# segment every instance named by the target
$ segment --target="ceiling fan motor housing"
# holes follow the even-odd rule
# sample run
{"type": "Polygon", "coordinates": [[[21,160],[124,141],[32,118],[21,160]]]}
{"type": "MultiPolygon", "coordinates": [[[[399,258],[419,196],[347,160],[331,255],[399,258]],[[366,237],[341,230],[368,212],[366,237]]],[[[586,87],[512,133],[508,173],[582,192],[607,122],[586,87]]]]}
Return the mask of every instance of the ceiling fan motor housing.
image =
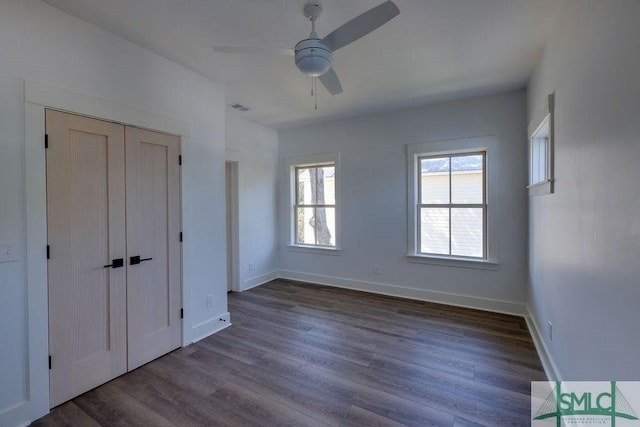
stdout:
{"type": "Polygon", "coordinates": [[[299,70],[306,75],[313,77],[318,77],[323,75],[331,68],[333,59],[331,50],[326,46],[317,38],[308,38],[297,43],[295,47],[295,63],[299,70]]]}

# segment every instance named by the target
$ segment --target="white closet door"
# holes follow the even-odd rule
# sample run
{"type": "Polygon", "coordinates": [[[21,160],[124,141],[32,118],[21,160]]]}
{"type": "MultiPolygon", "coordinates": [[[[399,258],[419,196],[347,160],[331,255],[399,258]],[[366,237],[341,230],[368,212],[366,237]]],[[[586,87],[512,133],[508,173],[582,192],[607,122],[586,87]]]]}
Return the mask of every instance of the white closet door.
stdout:
{"type": "Polygon", "coordinates": [[[46,110],[46,123],[49,145],[47,152],[47,216],[50,257],[48,264],[50,353],[52,357],[52,368],[50,372],[51,407],[56,406],[125,372],[127,368],[126,339],[126,269],[107,267],[116,259],[125,257],[125,225],[124,126],[59,112],[46,110]]]}
{"type": "Polygon", "coordinates": [[[180,346],[181,342],[181,257],[179,236],[180,230],[180,183],[178,157],[180,153],[180,141],[178,137],[140,129],[127,127],[125,131],[126,140],[127,269],[128,357],[130,371],[180,346]]]}

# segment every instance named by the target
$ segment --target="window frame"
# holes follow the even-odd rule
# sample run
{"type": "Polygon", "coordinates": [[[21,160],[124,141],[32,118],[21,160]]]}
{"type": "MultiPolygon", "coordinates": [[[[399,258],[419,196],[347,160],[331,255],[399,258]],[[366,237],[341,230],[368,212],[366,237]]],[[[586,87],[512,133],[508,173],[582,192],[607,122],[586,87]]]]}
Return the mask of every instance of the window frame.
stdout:
{"type": "Polygon", "coordinates": [[[320,154],[314,154],[288,157],[286,160],[289,196],[289,210],[288,214],[289,228],[287,239],[287,247],[290,251],[311,253],[329,255],[339,255],[341,252],[341,229],[340,210],[341,206],[340,191],[340,153],[324,153],[320,154]],[[297,216],[297,207],[305,207],[303,206],[313,207],[317,206],[324,207],[333,207],[335,211],[335,233],[334,240],[335,246],[319,245],[303,243],[297,243],[297,236],[296,224],[297,216]],[[298,192],[296,170],[303,168],[315,167],[318,166],[332,166],[335,168],[334,177],[335,186],[334,190],[335,204],[331,205],[326,204],[322,205],[298,205],[298,192]]]}
{"type": "Polygon", "coordinates": [[[555,125],[554,116],[555,94],[553,93],[548,95],[544,106],[536,111],[533,119],[529,125],[528,130],[528,159],[529,173],[527,190],[528,189],[529,196],[534,196],[550,194],[554,193],[554,185],[555,181],[554,176],[554,129],[555,125]],[[544,159],[545,163],[544,168],[545,174],[544,179],[533,182],[534,170],[539,170],[539,163],[535,164],[534,149],[534,144],[541,138],[545,138],[545,154],[544,159]]]}
{"type": "Polygon", "coordinates": [[[499,239],[494,239],[495,225],[495,219],[490,208],[492,197],[491,187],[499,181],[499,170],[492,168],[492,153],[498,149],[498,137],[494,135],[483,135],[452,139],[436,140],[406,144],[407,214],[407,250],[406,261],[411,263],[450,267],[486,270],[498,270],[500,263],[498,256],[500,249],[498,245],[499,239]],[[485,221],[485,238],[486,244],[485,259],[420,254],[418,250],[416,207],[419,201],[417,181],[419,172],[416,160],[418,156],[435,156],[471,152],[482,151],[486,152],[485,161],[485,197],[488,206],[485,221]]]}
{"type": "Polygon", "coordinates": [[[487,172],[486,168],[487,160],[487,154],[486,150],[477,150],[475,151],[466,151],[450,153],[430,154],[420,154],[415,157],[417,174],[416,178],[417,184],[416,223],[415,231],[417,244],[416,247],[416,255],[423,256],[478,260],[487,260],[487,212],[488,208],[487,197],[487,172]],[[455,157],[475,156],[482,155],[482,203],[476,204],[461,204],[452,202],[452,182],[451,159],[455,157]],[[482,256],[478,257],[452,254],[452,210],[458,208],[482,208],[482,256]],[[449,203],[422,203],[422,186],[421,161],[424,159],[434,159],[437,158],[449,158],[449,170],[447,174],[449,183],[449,203]],[[448,210],[449,224],[448,240],[449,254],[440,254],[436,253],[422,252],[422,219],[421,210],[424,208],[439,208],[448,210]]]}
{"type": "MultiPolygon", "coordinates": [[[[319,208],[333,208],[335,213],[336,205],[334,196],[334,204],[317,204],[299,204],[299,175],[298,171],[302,169],[318,169],[328,167],[334,168],[334,188],[335,186],[335,163],[331,162],[332,163],[326,163],[306,165],[293,165],[294,179],[294,209],[293,213],[294,233],[294,238],[293,243],[297,246],[306,246],[324,248],[334,248],[336,245],[327,245],[298,242],[298,231],[296,226],[298,223],[298,213],[299,209],[311,208],[314,209],[314,218],[316,215],[315,211],[319,208]]],[[[314,227],[315,240],[318,241],[317,229],[314,227]]],[[[337,236],[333,236],[335,242],[337,236]]]]}

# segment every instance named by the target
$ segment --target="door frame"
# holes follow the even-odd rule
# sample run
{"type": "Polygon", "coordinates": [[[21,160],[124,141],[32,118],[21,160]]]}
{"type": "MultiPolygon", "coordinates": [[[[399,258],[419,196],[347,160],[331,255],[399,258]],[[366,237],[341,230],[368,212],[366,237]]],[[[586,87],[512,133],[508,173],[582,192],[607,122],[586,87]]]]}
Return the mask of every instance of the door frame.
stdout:
{"type": "MultiPolygon", "coordinates": [[[[47,239],[46,190],[46,159],[44,147],[45,123],[45,109],[52,109],[175,135],[181,137],[182,150],[189,146],[190,126],[184,121],[109,101],[104,99],[33,81],[24,81],[25,125],[26,254],[28,349],[28,396],[30,419],[35,420],[50,412],[49,400],[48,338],[48,288],[46,251],[47,239]]],[[[188,345],[191,341],[189,314],[191,310],[186,310],[182,326],[182,346],[188,345]]],[[[183,265],[182,270],[182,302],[190,301],[190,290],[183,265]]],[[[188,259],[190,247],[182,245],[182,259],[188,259]]],[[[184,202],[180,196],[181,217],[184,211],[184,202]]],[[[181,178],[181,195],[183,189],[181,178]]]]}
{"type": "Polygon", "coordinates": [[[230,188],[231,210],[231,258],[232,264],[231,268],[232,276],[232,291],[240,292],[239,267],[239,182],[239,160],[229,160],[229,156],[227,153],[225,164],[230,166],[231,183],[226,183],[226,169],[225,172],[225,193],[228,185],[230,188]]]}

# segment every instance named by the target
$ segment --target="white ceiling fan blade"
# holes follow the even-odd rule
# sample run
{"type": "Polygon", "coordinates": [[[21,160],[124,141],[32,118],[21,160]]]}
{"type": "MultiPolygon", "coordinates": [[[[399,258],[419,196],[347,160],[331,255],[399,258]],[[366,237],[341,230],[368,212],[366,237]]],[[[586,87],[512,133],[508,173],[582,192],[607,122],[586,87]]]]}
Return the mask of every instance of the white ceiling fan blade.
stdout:
{"type": "Polygon", "coordinates": [[[371,32],[388,22],[400,13],[399,8],[391,1],[387,1],[358,16],[335,30],[323,39],[322,43],[328,47],[331,51],[335,51],[349,44],[371,32]]]}
{"type": "Polygon", "coordinates": [[[332,67],[326,73],[318,77],[321,82],[324,86],[332,95],[336,95],[342,93],[343,91],[341,84],[335,71],[332,67]]]}
{"type": "Polygon", "coordinates": [[[262,54],[277,55],[294,56],[294,49],[263,47],[237,46],[213,46],[213,51],[220,53],[245,54],[262,54]]]}

